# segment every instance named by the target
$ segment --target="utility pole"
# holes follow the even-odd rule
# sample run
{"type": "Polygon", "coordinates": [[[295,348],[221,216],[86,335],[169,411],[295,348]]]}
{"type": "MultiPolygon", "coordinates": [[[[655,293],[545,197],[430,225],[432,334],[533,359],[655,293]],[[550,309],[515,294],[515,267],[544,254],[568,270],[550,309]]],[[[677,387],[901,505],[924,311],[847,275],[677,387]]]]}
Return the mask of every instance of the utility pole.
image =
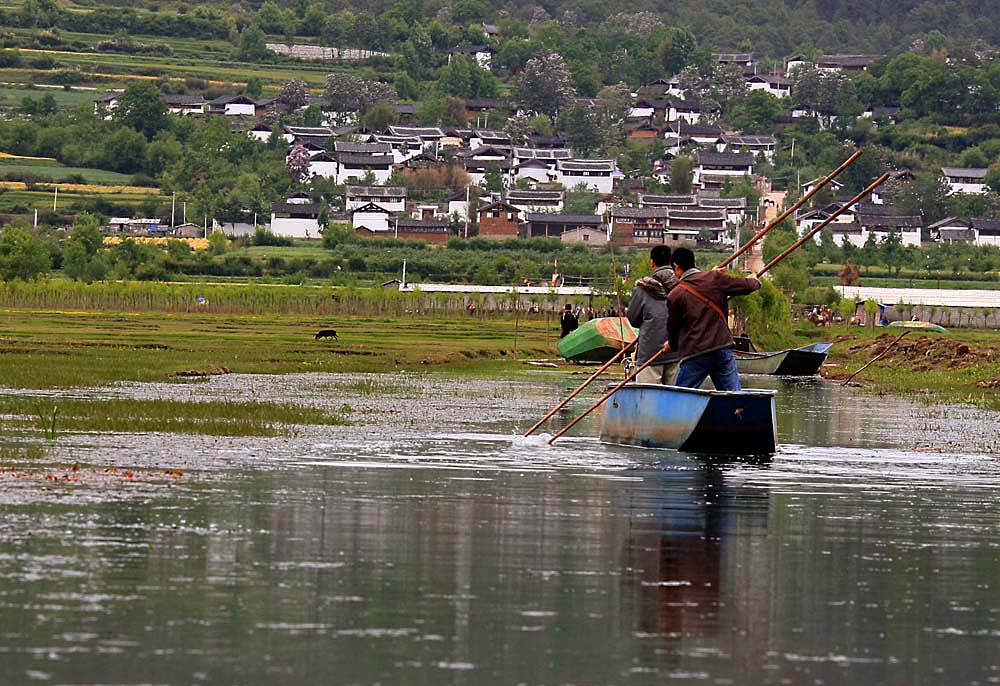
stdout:
{"type": "Polygon", "coordinates": [[[53,212],[56,212],[57,208],[58,192],[58,186],[54,186],[53,212]]]}
{"type": "Polygon", "coordinates": [[[175,216],[176,194],[175,190],[172,194],[171,213],[171,221],[170,225],[172,230],[175,226],[175,216]]]}

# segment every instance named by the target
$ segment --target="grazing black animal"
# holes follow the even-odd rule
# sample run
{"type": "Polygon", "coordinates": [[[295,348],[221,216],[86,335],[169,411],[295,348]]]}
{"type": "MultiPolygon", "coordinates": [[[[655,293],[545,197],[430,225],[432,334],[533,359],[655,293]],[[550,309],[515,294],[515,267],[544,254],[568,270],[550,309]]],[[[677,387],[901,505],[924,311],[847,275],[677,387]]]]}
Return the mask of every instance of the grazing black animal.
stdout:
{"type": "Polygon", "coordinates": [[[315,334],[315,339],[332,338],[339,342],[336,331],[333,329],[322,329],[315,334]]]}

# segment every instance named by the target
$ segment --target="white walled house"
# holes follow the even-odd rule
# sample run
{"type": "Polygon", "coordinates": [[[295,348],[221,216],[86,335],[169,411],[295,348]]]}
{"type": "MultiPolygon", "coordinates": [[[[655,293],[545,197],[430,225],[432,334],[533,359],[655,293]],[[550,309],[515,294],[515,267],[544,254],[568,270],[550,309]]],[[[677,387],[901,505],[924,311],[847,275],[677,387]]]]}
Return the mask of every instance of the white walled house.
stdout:
{"type": "Polygon", "coordinates": [[[405,211],[408,192],[405,187],[383,186],[363,186],[347,185],[345,189],[345,211],[349,212],[373,203],[390,212],[400,213],[405,211]]]}
{"type": "Polygon", "coordinates": [[[617,172],[616,161],[612,159],[592,160],[571,159],[558,161],[559,180],[565,188],[571,189],[582,183],[588,188],[599,193],[608,194],[613,190],[613,178],[617,172]]]}
{"type": "Polygon", "coordinates": [[[390,219],[391,213],[385,208],[375,203],[369,203],[352,211],[352,228],[356,230],[361,228],[365,228],[373,232],[388,232],[390,229],[390,219]]]}
{"type": "Polygon", "coordinates": [[[723,177],[727,179],[737,180],[745,176],[753,176],[753,155],[749,153],[722,153],[706,151],[699,151],[697,154],[692,183],[700,188],[706,188],[709,184],[706,177],[723,177]]]}
{"type": "Polygon", "coordinates": [[[784,76],[768,74],[757,74],[748,78],[746,83],[748,91],[762,90],[777,98],[785,98],[791,95],[792,80],[784,76]]]}
{"type": "Polygon", "coordinates": [[[323,151],[311,156],[309,164],[309,177],[334,178],[337,176],[338,168],[338,162],[330,153],[323,151]]]}
{"type": "Polygon", "coordinates": [[[539,184],[556,182],[558,178],[558,173],[545,162],[541,160],[528,160],[513,167],[513,176],[514,182],[525,179],[535,184],[539,184]]]}
{"type": "Polygon", "coordinates": [[[506,202],[519,210],[524,214],[546,212],[559,213],[563,211],[564,207],[565,192],[561,190],[510,190],[507,194],[506,202]]]}
{"type": "Polygon", "coordinates": [[[198,115],[203,114],[208,103],[202,95],[163,95],[162,97],[167,106],[168,112],[173,114],[182,115],[198,115]]]}
{"type": "Polygon", "coordinates": [[[462,54],[473,57],[481,68],[488,71],[491,69],[492,57],[495,51],[491,46],[485,45],[460,45],[450,50],[448,60],[450,64],[452,56],[462,54]]]}
{"type": "Polygon", "coordinates": [[[385,155],[374,155],[363,153],[335,152],[337,164],[336,182],[341,184],[357,183],[371,174],[375,184],[383,184],[387,183],[392,173],[392,158],[385,155]]]}
{"type": "Polygon", "coordinates": [[[206,107],[206,112],[210,114],[219,114],[227,116],[240,116],[251,117],[255,116],[258,105],[256,101],[244,95],[230,95],[219,97],[207,102],[206,107]]]}
{"type": "Polygon", "coordinates": [[[322,237],[318,218],[322,210],[322,205],[318,203],[284,202],[286,203],[272,203],[271,208],[270,231],[277,236],[314,239],[322,237]]]}
{"type": "Polygon", "coordinates": [[[424,146],[422,141],[419,137],[411,136],[373,135],[368,142],[384,144],[389,146],[393,164],[401,164],[421,154],[424,146]]]}
{"type": "Polygon", "coordinates": [[[973,168],[941,167],[941,174],[949,189],[949,193],[983,194],[987,192],[986,180],[987,168],[973,168]]]}
{"type": "Polygon", "coordinates": [[[722,138],[726,152],[748,152],[755,155],[762,154],[767,161],[772,161],[777,148],[777,141],[774,136],[766,135],[745,135],[723,134],[722,138]]]}

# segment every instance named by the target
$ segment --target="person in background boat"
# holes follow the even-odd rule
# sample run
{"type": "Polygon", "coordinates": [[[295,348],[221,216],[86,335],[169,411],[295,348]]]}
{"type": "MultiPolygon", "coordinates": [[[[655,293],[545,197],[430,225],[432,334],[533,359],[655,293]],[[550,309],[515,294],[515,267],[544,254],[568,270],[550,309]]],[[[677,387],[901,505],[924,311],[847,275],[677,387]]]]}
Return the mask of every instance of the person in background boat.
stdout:
{"type": "Polygon", "coordinates": [[[689,248],[678,248],[672,255],[673,270],[678,280],[668,295],[668,342],[666,347],[679,354],[681,361],[676,385],[691,388],[698,388],[706,378],[710,376],[717,390],[741,390],[735,359],[732,348],[734,341],[728,325],[728,298],[748,294],[760,288],[761,284],[755,277],[745,278],[733,277],[718,269],[705,272],[696,269],[694,254],[689,248]]]}
{"type": "MultiPolygon", "coordinates": [[[[626,311],[630,325],[639,328],[639,333],[634,362],[639,367],[660,351],[667,339],[667,295],[677,279],[671,266],[671,249],[664,245],[656,245],[649,251],[654,273],[636,281],[626,311]]],[[[680,357],[675,353],[666,353],[659,356],[656,362],[640,372],[634,380],[639,383],[656,383],[673,384],[677,376],[680,357]]]]}
{"type": "Polygon", "coordinates": [[[564,337],[568,334],[577,329],[579,324],[577,316],[575,315],[571,304],[567,303],[560,319],[561,333],[560,338],[564,337]]]}

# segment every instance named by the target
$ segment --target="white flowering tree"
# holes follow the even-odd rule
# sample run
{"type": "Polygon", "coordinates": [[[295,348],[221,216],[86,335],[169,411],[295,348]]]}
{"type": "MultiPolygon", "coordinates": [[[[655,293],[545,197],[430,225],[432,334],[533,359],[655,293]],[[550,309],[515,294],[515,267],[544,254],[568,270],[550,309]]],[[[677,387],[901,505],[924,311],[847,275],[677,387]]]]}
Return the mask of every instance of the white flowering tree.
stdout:
{"type": "Polygon", "coordinates": [[[559,111],[576,93],[572,85],[572,78],[564,59],[557,53],[546,51],[527,62],[517,80],[518,93],[521,104],[528,110],[553,116],[557,115],[559,111]]]}

